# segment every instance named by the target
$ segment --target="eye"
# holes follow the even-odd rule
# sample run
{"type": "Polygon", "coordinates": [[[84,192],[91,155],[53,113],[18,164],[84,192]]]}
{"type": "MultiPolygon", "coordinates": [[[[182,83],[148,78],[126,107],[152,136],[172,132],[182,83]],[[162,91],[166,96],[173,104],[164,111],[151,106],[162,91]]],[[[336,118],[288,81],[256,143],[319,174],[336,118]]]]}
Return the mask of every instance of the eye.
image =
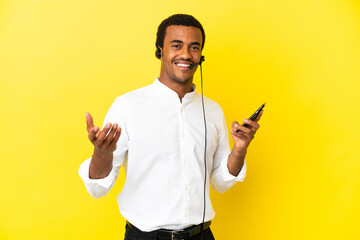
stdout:
{"type": "Polygon", "coordinates": [[[199,46],[195,45],[196,46],[192,46],[191,49],[195,51],[199,51],[200,50],[199,46]]]}
{"type": "Polygon", "coordinates": [[[176,44],[172,45],[172,47],[177,49],[181,47],[179,44],[176,44]]]}

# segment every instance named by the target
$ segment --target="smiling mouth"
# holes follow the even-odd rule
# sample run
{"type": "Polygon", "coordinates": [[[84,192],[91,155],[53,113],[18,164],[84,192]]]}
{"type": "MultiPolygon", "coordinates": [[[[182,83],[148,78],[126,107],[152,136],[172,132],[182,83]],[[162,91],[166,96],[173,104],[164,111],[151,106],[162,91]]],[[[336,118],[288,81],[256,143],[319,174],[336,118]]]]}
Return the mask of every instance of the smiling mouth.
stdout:
{"type": "Polygon", "coordinates": [[[190,66],[190,64],[179,63],[175,63],[176,65],[180,67],[184,67],[189,68],[190,66]]]}

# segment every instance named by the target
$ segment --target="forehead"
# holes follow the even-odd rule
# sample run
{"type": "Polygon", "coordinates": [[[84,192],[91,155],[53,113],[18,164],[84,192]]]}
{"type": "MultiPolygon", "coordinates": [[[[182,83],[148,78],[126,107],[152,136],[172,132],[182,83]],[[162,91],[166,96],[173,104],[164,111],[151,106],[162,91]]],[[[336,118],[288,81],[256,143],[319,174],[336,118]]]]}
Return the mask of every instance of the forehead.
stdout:
{"type": "Polygon", "coordinates": [[[170,42],[174,40],[180,40],[184,42],[198,42],[202,45],[202,34],[200,29],[196,27],[191,26],[171,25],[166,28],[166,32],[164,42],[166,43],[170,42]]]}

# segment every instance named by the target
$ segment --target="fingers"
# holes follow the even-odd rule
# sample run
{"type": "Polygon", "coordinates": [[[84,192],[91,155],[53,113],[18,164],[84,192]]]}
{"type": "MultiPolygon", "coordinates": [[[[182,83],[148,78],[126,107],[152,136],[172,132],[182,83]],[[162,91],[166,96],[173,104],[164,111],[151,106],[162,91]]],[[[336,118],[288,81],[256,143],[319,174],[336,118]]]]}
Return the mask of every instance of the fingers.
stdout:
{"type": "Polygon", "coordinates": [[[89,134],[91,130],[93,127],[94,129],[93,119],[90,113],[86,112],[85,114],[87,126],[87,130],[89,134]]]}
{"type": "MultiPolygon", "coordinates": [[[[94,143],[95,148],[102,152],[111,152],[115,151],[116,147],[116,144],[121,134],[121,129],[118,125],[117,123],[111,124],[112,123],[107,123],[101,131],[91,131],[89,134],[89,139],[92,140],[93,145],[94,143]]],[[[94,129],[97,128],[96,126],[94,129]]]]}
{"type": "Polygon", "coordinates": [[[254,136],[256,132],[259,128],[260,126],[257,122],[249,120],[250,119],[244,119],[244,123],[245,122],[247,126],[240,125],[237,121],[234,121],[232,124],[231,134],[235,137],[243,139],[247,138],[251,139],[255,137],[254,136]]]}
{"type": "Polygon", "coordinates": [[[118,124],[116,123],[112,125],[111,129],[108,133],[104,141],[103,142],[104,147],[108,147],[111,143],[113,139],[115,136],[116,131],[118,127],[118,124]]]}
{"type": "Polygon", "coordinates": [[[112,126],[112,124],[111,123],[107,123],[104,127],[98,134],[96,138],[96,143],[94,144],[98,145],[102,144],[104,142],[107,135],[112,126]]]}
{"type": "Polygon", "coordinates": [[[254,120],[245,119],[243,120],[244,122],[247,126],[246,128],[248,128],[252,131],[255,131],[261,126],[254,120]]]}
{"type": "Polygon", "coordinates": [[[244,134],[249,134],[251,131],[251,129],[241,125],[236,121],[235,120],[232,124],[232,131],[234,131],[236,133],[241,134],[246,133],[244,134]]]}
{"type": "Polygon", "coordinates": [[[233,137],[235,137],[241,139],[249,139],[253,138],[253,135],[251,134],[247,134],[241,131],[237,132],[232,129],[230,131],[233,137]]]}
{"type": "Polygon", "coordinates": [[[112,149],[114,149],[115,151],[117,142],[118,141],[121,134],[121,129],[119,126],[116,130],[116,132],[113,139],[110,144],[109,148],[112,149]]]}
{"type": "Polygon", "coordinates": [[[253,139],[257,130],[258,130],[260,126],[257,122],[259,121],[262,114],[263,114],[263,110],[261,110],[258,115],[254,120],[244,119],[244,124],[242,125],[235,121],[232,124],[232,128],[230,131],[232,135],[234,142],[234,149],[236,145],[237,151],[246,152],[246,150],[250,143],[253,139]]]}

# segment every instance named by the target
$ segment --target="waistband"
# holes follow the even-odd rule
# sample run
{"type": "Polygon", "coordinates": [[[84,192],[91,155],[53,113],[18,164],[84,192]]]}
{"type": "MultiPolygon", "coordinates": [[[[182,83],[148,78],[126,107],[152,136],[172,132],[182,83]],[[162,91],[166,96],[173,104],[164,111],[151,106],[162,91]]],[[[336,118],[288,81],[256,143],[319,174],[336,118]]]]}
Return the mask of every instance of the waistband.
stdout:
{"type": "Polygon", "coordinates": [[[211,221],[207,221],[209,222],[204,222],[203,224],[195,225],[184,229],[178,230],[173,230],[161,229],[149,232],[144,232],[137,228],[129,222],[127,222],[127,226],[131,229],[137,233],[137,235],[145,237],[155,237],[163,239],[174,240],[185,240],[190,238],[198,234],[207,229],[211,225],[211,221]]]}

